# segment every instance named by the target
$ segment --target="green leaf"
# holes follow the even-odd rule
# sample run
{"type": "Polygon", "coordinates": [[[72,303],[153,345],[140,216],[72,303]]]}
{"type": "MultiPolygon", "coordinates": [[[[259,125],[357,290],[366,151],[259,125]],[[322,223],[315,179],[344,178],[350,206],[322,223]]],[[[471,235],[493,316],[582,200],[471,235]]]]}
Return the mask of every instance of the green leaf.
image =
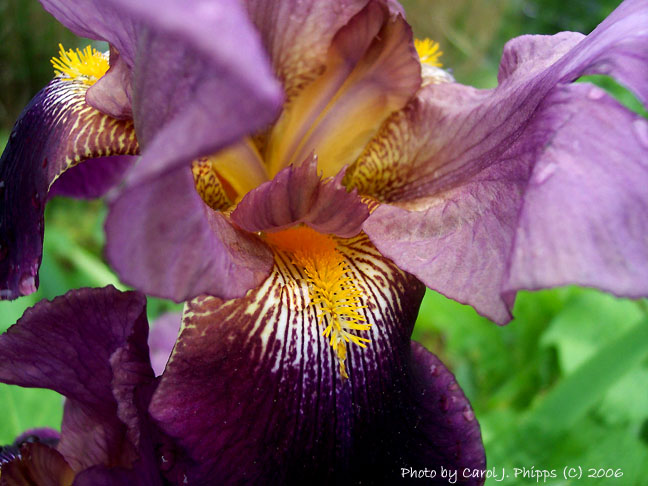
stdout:
{"type": "Polygon", "coordinates": [[[628,371],[637,366],[648,354],[648,320],[642,320],[633,326],[619,337],[603,347],[586,361],[570,375],[565,378],[548,394],[544,397],[532,411],[528,417],[530,423],[542,424],[551,423],[553,428],[557,430],[564,430],[568,428],[599,400],[612,385],[628,371]]]}
{"type": "Polygon", "coordinates": [[[62,418],[63,404],[63,397],[59,394],[50,390],[26,388],[10,385],[0,384],[0,401],[2,412],[0,416],[0,446],[12,443],[16,437],[27,430],[39,427],[49,427],[59,430],[62,418]]]}

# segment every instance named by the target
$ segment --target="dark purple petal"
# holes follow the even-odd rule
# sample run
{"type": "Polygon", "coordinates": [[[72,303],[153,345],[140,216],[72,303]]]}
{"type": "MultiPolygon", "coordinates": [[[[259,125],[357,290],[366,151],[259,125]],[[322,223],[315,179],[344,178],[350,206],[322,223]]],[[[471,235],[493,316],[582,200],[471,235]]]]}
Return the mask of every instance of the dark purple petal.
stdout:
{"type": "Polygon", "coordinates": [[[187,470],[189,484],[236,483],[292,484],[298,481],[331,482],[377,481],[398,482],[403,465],[435,467],[480,467],[484,460],[478,449],[479,435],[464,397],[451,384],[451,375],[442,367],[432,371],[429,359],[415,351],[415,375],[410,375],[410,335],[424,287],[380,255],[363,235],[352,240],[338,240],[338,250],[345,256],[351,277],[362,292],[363,313],[374,326],[365,334],[372,339],[365,350],[350,343],[347,358],[348,380],[341,379],[339,364],[310,303],[302,269],[280,250],[274,272],[261,287],[242,298],[231,302],[203,296],[188,304],[182,332],[149,409],[166,432],[177,439],[200,465],[187,470]],[[425,435],[414,433],[421,420],[430,421],[425,435]],[[457,422],[457,411],[465,412],[471,421],[457,422]],[[421,443],[428,447],[432,441],[438,449],[419,450],[421,443]],[[429,389],[440,392],[435,403],[429,389]]]}
{"type": "Polygon", "coordinates": [[[348,238],[357,235],[361,230],[361,225],[369,215],[368,209],[357,195],[357,191],[348,192],[340,182],[344,175],[344,169],[334,178],[321,179],[317,170],[317,158],[313,156],[297,167],[291,166],[282,170],[270,181],[249,192],[241,201],[231,215],[232,221],[242,228],[250,232],[273,231],[287,228],[297,224],[303,223],[320,232],[348,238]]]}
{"type": "Polygon", "coordinates": [[[138,401],[136,387],[153,382],[153,376],[148,357],[147,338],[148,326],[145,313],[145,298],[140,294],[119,292],[111,286],[101,290],[83,289],[71,292],[50,302],[42,302],[27,310],[21,319],[0,338],[0,381],[27,387],[51,388],[67,397],[60,441],[58,448],[73,469],[79,470],[98,464],[129,467],[137,458],[140,447],[140,430],[143,426],[137,412],[138,401]]]}
{"type": "Polygon", "coordinates": [[[412,453],[420,456],[420,464],[438,464],[458,472],[458,484],[483,484],[483,480],[470,478],[464,473],[467,468],[471,473],[485,469],[486,459],[479,426],[471,406],[452,374],[437,357],[416,342],[412,342],[411,381],[410,391],[414,398],[416,423],[412,433],[417,437],[412,441],[415,448],[412,453]]]}
{"type": "Polygon", "coordinates": [[[536,289],[571,284],[594,286],[621,296],[638,297],[648,295],[648,248],[646,237],[648,220],[648,121],[629,112],[597,87],[585,84],[570,86],[555,90],[545,102],[528,130],[542,140],[520,141],[522,156],[536,160],[518,220],[505,290],[536,289]]]}
{"type": "Polygon", "coordinates": [[[182,317],[181,313],[172,313],[168,312],[159,317],[152,323],[148,341],[151,359],[151,364],[156,376],[161,375],[171,354],[179,333],[182,317]]]}
{"type": "Polygon", "coordinates": [[[118,8],[109,0],[39,0],[45,9],[50,13],[60,22],[78,36],[107,41],[116,48],[126,60],[129,67],[134,64],[136,44],[137,44],[136,28],[133,21],[126,12],[118,8]]]}
{"type": "Polygon", "coordinates": [[[263,242],[256,237],[236,228],[220,213],[214,211],[205,204],[197,193],[190,168],[181,167],[148,183],[127,187],[111,205],[106,223],[107,241],[106,253],[109,261],[123,281],[147,293],[180,302],[204,293],[221,296],[225,298],[239,297],[265,279],[272,267],[272,255],[263,242]]]}
{"type": "Polygon", "coordinates": [[[159,477],[151,477],[144,474],[144,469],[140,467],[136,467],[133,469],[129,469],[114,467],[94,466],[77,474],[74,481],[73,486],[161,486],[169,483],[163,483],[159,477]]]}
{"type": "Polygon", "coordinates": [[[281,102],[280,84],[273,77],[260,41],[239,0],[229,0],[217,2],[206,0],[177,1],[142,0],[135,2],[128,0],[111,0],[112,4],[118,5],[126,15],[132,15],[139,19],[142,27],[139,36],[139,55],[134,74],[133,110],[139,139],[146,152],[133,177],[145,177],[183,165],[200,156],[210,154],[265,126],[275,117],[281,102]]]}
{"type": "Polygon", "coordinates": [[[83,199],[91,199],[103,196],[111,189],[118,185],[126,173],[138,159],[134,156],[113,156],[111,157],[100,157],[89,162],[76,165],[67,170],[53,182],[47,195],[48,200],[56,196],[62,196],[83,199]]]}
{"type": "Polygon", "coordinates": [[[71,486],[75,476],[74,472],[66,462],[63,456],[54,448],[38,442],[29,442],[21,445],[19,456],[1,466],[0,484],[8,486],[71,486]]]}
{"type": "Polygon", "coordinates": [[[84,99],[87,87],[84,83],[57,78],[37,94],[25,109],[16,123],[0,160],[0,298],[11,299],[34,292],[38,284],[37,275],[42,256],[43,221],[44,207],[50,185],[57,177],[71,166],[90,158],[112,155],[137,153],[138,147],[134,134],[132,121],[121,121],[110,118],[88,106],[84,99]]]}

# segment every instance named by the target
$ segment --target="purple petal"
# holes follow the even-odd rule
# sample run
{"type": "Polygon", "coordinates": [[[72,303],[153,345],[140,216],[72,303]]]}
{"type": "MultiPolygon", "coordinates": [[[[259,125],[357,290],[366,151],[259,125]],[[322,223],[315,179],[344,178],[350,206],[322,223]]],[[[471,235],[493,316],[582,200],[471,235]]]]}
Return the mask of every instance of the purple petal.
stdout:
{"type": "Polygon", "coordinates": [[[137,42],[136,29],[132,19],[123,11],[115,7],[111,1],[101,0],[39,0],[45,9],[50,13],[60,22],[78,36],[107,41],[116,48],[125,59],[129,66],[134,66],[135,52],[137,42]]]}
{"type": "Polygon", "coordinates": [[[581,76],[591,74],[603,74],[613,76],[634,92],[644,104],[648,104],[648,50],[645,46],[648,42],[648,4],[643,0],[626,0],[580,44],[559,64],[562,69],[563,81],[576,79],[581,76]]]}
{"type": "Polygon", "coordinates": [[[257,286],[268,274],[272,265],[272,256],[265,244],[255,236],[234,228],[221,213],[215,212],[204,203],[196,191],[190,167],[183,167],[140,186],[129,186],[111,205],[106,223],[107,243],[106,254],[111,264],[123,281],[147,293],[180,302],[204,293],[230,298],[241,296],[249,289],[257,286]]]}
{"type": "Polygon", "coordinates": [[[483,484],[484,480],[467,476],[466,469],[472,473],[485,469],[486,459],[479,426],[471,406],[452,374],[437,357],[416,342],[412,342],[412,383],[410,391],[414,397],[416,424],[413,429],[416,438],[413,442],[414,448],[411,454],[420,458],[420,464],[436,464],[457,472],[457,484],[474,485],[483,484]]]}
{"type": "Polygon", "coordinates": [[[134,156],[113,156],[94,159],[88,163],[82,163],[72,167],[60,175],[52,184],[47,195],[48,200],[56,196],[62,196],[81,199],[91,199],[104,196],[108,191],[118,185],[126,173],[138,159],[134,156]]]}
{"type": "Polygon", "coordinates": [[[21,319],[0,338],[0,381],[27,387],[51,388],[67,397],[60,441],[58,448],[73,469],[79,470],[98,464],[129,467],[138,456],[137,451],[141,447],[139,431],[142,426],[136,411],[137,405],[136,388],[153,380],[146,343],[148,328],[145,312],[145,298],[137,293],[121,293],[112,287],[101,289],[83,289],[71,292],[50,302],[42,302],[27,310],[21,319]]]}
{"type": "Polygon", "coordinates": [[[287,99],[291,99],[308,83],[320,75],[328,49],[335,34],[368,3],[368,0],[331,0],[324,2],[293,0],[278,1],[256,0],[246,0],[250,17],[258,30],[272,63],[273,70],[279,78],[285,91],[287,99]]]}
{"type": "Polygon", "coordinates": [[[210,154],[267,125],[275,116],[281,101],[281,90],[272,73],[259,39],[245,12],[244,8],[238,0],[215,2],[207,0],[177,1],[142,0],[135,2],[128,0],[111,0],[112,4],[117,5],[128,15],[136,16],[143,27],[139,42],[140,53],[134,72],[134,115],[139,139],[146,152],[133,177],[146,177],[186,164],[199,156],[210,154]]]}
{"type": "Polygon", "coordinates": [[[648,121],[629,112],[598,88],[584,84],[570,86],[557,90],[544,102],[529,131],[544,136],[545,143],[520,143],[528,152],[522,155],[536,160],[519,216],[505,290],[536,289],[569,284],[577,284],[597,287],[620,296],[637,297],[648,295],[648,246],[645,238],[648,219],[648,121]]]}
{"type": "Polygon", "coordinates": [[[278,254],[276,270],[261,287],[248,293],[244,298],[226,302],[210,297],[200,297],[187,305],[183,330],[149,409],[165,431],[178,439],[198,465],[187,470],[189,484],[206,482],[284,484],[300,481],[331,482],[377,481],[398,482],[402,465],[440,467],[435,459],[450,459],[444,466],[480,466],[475,440],[479,440],[474,421],[469,427],[462,422],[457,430],[443,424],[447,419],[454,425],[457,406],[466,411],[467,404],[459,393],[447,391],[451,377],[445,370],[426,376],[431,366],[416,364],[415,385],[410,380],[410,335],[424,287],[377,253],[364,236],[349,240],[339,240],[338,250],[346,257],[350,275],[362,293],[363,313],[373,325],[366,333],[371,340],[365,349],[350,344],[347,357],[348,380],[341,379],[337,360],[317,321],[313,305],[309,305],[308,290],[298,277],[304,273],[285,253],[278,254]],[[421,408],[422,388],[442,389],[434,410],[433,397],[421,408]],[[421,420],[431,420],[428,431],[441,435],[434,437],[414,433],[421,420]],[[421,454],[418,446],[432,442],[444,450],[421,454]],[[451,406],[438,407],[443,395],[451,406]]]}
{"type": "Polygon", "coordinates": [[[166,313],[156,319],[152,324],[148,342],[150,351],[152,367],[157,377],[162,374],[178,337],[182,317],[181,313],[166,313]]]}
{"type": "Polygon", "coordinates": [[[118,121],[88,107],[83,98],[88,87],[82,83],[57,78],[37,94],[25,109],[16,123],[0,161],[0,298],[11,299],[34,292],[38,284],[37,275],[42,255],[43,221],[44,207],[50,185],[62,173],[71,166],[90,158],[112,155],[137,153],[138,147],[134,134],[132,121],[118,121]]]}
{"type": "Polygon", "coordinates": [[[347,238],[357,235],[361,230],[361,225],[369,214],[367,207],[357,195],[357,191],[348,192],[340,182],[344,175],[344,169],[334,178],[321,179],[317,172],[317,158],[313,156],[297,167],[291,166],[281,171],[270,181],[249,192],[241,201],[231,215],[232,221],[240,227],[250,232],[271,231],[284,229],[297,224],[303,223],[322,233],[333,234],[347,238]]]}
{"type": "Polygon", "coordinates": [[[479,312],[498,323],[510,321],[513,296],[501,295],[507,269],[507,265],[525,185],[529,174],[528,166],[511,157],[492,166],[462,186],[421,202],[420,209],[413,204],[404,208],[383,204],[374,211],[363,227],[382,254],[393,260],[403,269],[414,274],[430,287],[459,302],[471,305],[479,312]]]}
{"type": "Polygon", "coordinates": [[[337,32],[324,59],[323,73],[289,101],[271,131],[265,153],[269,172],[274,175],[282,168],[300,163],[312,153],[317,155],[320,168],[325,177],[334,176],[346,165],[356,160],[384,120],[393,112],[402,109],[421,86],[421,67],[413,45],[411,29],[401,16],[393,15],[382,2],[371,2],[337,32]]]}
{"type": "Polygon", "coordinates": [[[131,90],[132,79],[131,68],[126,62],[123,57],[112,45],[110,48],[110,67],[107,72],[90,87],[86,95],[86,101],[89,105],[114,118],[121,119],[133,119],[132,111],[131,90]]]}
{"type": "MultiPolygon", "coordinates": [[[[427,86],[404,111],[392,117],[355,167],[350,170],[352,185],[387,202],[396,202],[401,208],[382,207],[371,215],[363,227],[377,247],[404,269],[417,275],[429,286],[458,301],[474,305],[479,312],[500,323],[508,321],[514,297],[513,288],[544,286],[532,278],[506,283],[521,208],[526,204],[524,193],[535,164],[542,168],[546,144],[564,128],[573,142],[562,147],[564,165],[571,159],[582,159],[583,163],[593,163],[595,153],[580,147],[565,117],[574,112],[563,102],[555,108],[551,108],[564,84],[584,74],[603,72],[616,75],[640,94],[636,81],[646,70],[645,62],[624,62],[630,57],[644,60],[647,31],[633,28],[636,16],[643,19],[648,11],[646,4],[630,1],[623,4],[587,38],[569,32],[550,37],[526,36],[507,43],[500,68],[500,84],[496,90],[482,91],[454,84],[427,86]],[[389,135],[392,148],[379,156],[381,146],[389,135]]],[[[578,263],[562,268],[566,258],[574,253],[576,240],[558,247],[560,229],[554,225],[553,245],[543,245],[543,253],[521,257],[528,264],[533,258],[537,269],[543,259],[545,282],[585,282],[626,296],[645,293],[636,276],[646,267],[637,268],[624,277],[619,276],[641,256],[635,216],[626,216],[626,203],[613,179],[601,178],[597,190],[606,194],[608,225],[626,228],[622,233],[634,238],[632,243],[594,236],[600,229],[589,228],[578,212],[562,210],[563,227],[578,228],[590,237],[590,248],[577,257],[578,263]],[[548,274],[560,267],[561,271],[549,280],[548,274]],[[614,244],[630,247],[612,251],[614,244]],[[602,268],[612,274],[601,276],[602,268]]],[[[613,143],[633,146],[635,161],[642,131],[642,120],[630,123],[625,122],[625,139],[619,131],[613,143]]],[[[586,177],[570,178],[570,196],[590,190],[586,177]]],[[[596,88],[577,105],[583,110],[605,96],[596,88]]],[[[620,148],[610,144],[596,146],[607,151],[598,157],[617,158],[620,148]]],[[[600,115],[592,115],[599,128],[588,128],[589,135],[606,132],[600,115]]],[[[637,162],[628,162],[623,170],[628,177],[637,172],[637,162]]],[[[556,215],[555,210],[542,216],[546,224],[556,215]]],[[[516,251],[527,252],[526,245],[516,251]]]]}

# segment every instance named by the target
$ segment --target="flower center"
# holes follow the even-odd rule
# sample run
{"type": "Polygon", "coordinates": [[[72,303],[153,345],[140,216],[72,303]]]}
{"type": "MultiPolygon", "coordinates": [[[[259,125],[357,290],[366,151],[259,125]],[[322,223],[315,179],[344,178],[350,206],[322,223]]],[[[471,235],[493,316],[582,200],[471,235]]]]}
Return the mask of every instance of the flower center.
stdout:
{"type": "Polygon", "coordinates": [[[78,49],[65,51],[62,45],[59,43],[59,57],[53,57],[50,62],[54,68],[56,76],[73,81],[79,81],[88,85],[92,85],[105,74],[110,67],[108,57],[90,46],[86,46],[82,51],[78,49]]]}
{"type": "Polygon", "coordinates": [[[303,269],[309,286],[310,305],[315,307],[319,325],[325,326],[322,334],[328,338],[330,346],[334,349],[340,365],[340,372],[343,378],[348,378],[345,365],[347,350],[347,343],[353,343],[365,348],[370,339],[355,335],[356,331],[368,331],[372,326],[360,312],[364,307],[361,300],[362,293],[356,285],[344,256],[338,249],[336,241],[332,236],[320,233],[306,226],[301,226],[274,233],[268,233],[264,236],[268,242],[290,255],[292,262],[303,269]]]}
{"type": "Polygon", "coordinates": [[[442,68],[442,64],[439,59],[443,53],[440,49],[439,43],[427,38],[421,40],[417,39],[414,40],[415,47],[420,59],[420,63],[442,68]]]}

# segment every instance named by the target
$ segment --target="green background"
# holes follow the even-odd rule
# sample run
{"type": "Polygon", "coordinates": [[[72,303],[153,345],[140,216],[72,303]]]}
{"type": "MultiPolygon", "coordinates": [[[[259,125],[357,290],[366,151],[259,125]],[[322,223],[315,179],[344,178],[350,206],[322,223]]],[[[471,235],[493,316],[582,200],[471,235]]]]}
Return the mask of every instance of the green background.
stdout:
{"type": "MultiPolygon", "coordinates": [[[[569,287],[519,295],[514,309],[515,321],[501,328],[467,308],[428,290],[413,336],[434,352],[452,369],[471,401],[482,428],[489,466],[497,475],[486,484],[536,484],[536,478],[514,477],[516,468],[555,470],[558,477],[544,484],[621,485],[648,485],[648,303],[618,299],[594,290],[569,287]],[[622,470],[622,478],[561,480],[563,468],[580,466],[587,475],[587,468],[622,470]]],[[[481,1],[411,0],[404,3],[416,35],[441,42],[444,63],[460,82],[486,88],[495,86],[501,48],[507,39],[525,33],[554,33],[561,30],[591,31],[616,5],[616,1],[501,0],[481,1]]],[[[18,320],[24,310],[42,298],[51,299],[73,287],[120,284],[101,256],[104,242],[102,226],[106,211],[102,201],[78,201],[56,198],[48,204],[40,291],[12,302],[0,302],[0,331],[18,320]]],[[[0,148],[24,104],[53,76],[48,59],[57,53],[59,41],[69,47],[85,45],[50,18],[35,0],[0,0],[0,148]]],[[[10,443],[23,430],[37,426],[59,426],[62,410],[62,398],[54,392],[0,385],[0,444],[10,443]]],[[[605,77],[587,78],[608,90],[631,109],[647,116],[633,95],[605,77]]],[[[149,307],[150,318],[178,306],[152,298],[149,307]]]]}

